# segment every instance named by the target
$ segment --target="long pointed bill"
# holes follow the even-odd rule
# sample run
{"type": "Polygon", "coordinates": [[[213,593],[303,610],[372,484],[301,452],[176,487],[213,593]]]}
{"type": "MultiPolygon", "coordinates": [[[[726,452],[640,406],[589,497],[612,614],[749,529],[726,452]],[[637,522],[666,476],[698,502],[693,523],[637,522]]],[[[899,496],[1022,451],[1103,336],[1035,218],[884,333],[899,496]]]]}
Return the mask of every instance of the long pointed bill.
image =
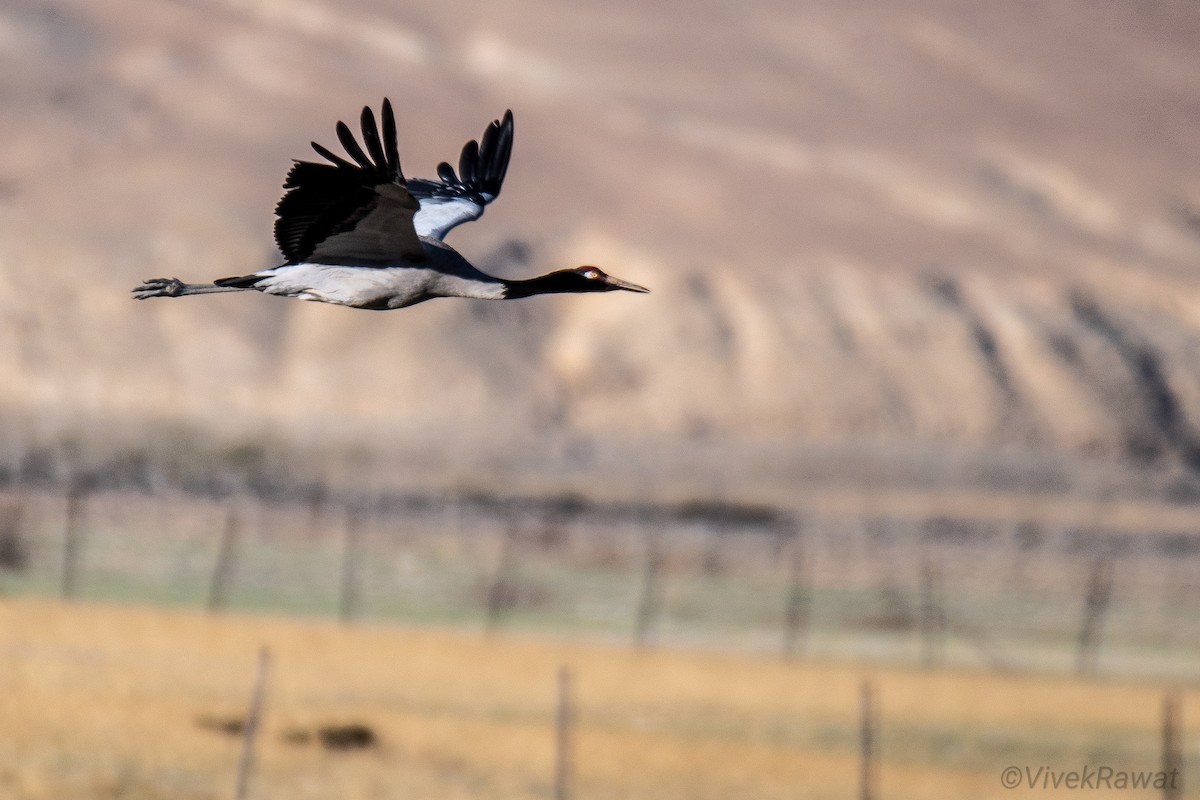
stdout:
{"type": "Polygon", "coordinates": [[[639,285],[610,276],[607,276],[605,281],[610,288],[624,290],[642,293],[649,293],[650,290],[639,285]]]}

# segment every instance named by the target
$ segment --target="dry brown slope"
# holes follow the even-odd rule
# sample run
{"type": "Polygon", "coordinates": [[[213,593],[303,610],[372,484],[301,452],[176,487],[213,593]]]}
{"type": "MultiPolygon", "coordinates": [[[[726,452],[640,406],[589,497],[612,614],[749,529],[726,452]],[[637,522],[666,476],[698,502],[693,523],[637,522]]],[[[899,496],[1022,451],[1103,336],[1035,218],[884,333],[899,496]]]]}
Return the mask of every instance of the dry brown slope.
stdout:
{"type": "MultiPolygon", "coordinates": [[[[0,299],[0,402],[36,416],[45,437],[114,417],[181,419],[231,438],[264,435],[316,444],[358,442],[431,458],[429,469],[457,474],[521,463],[536,432],[552,461],[565,441],[607,440],[626,453],[696,441],[730,442],[753,455],[758,441],[844,442],[871,450],[1009,450],[1105,460],[1132,455],[1157,463],[1196,460],[1192,419],[1200,409],[1196,264],[1200,256],[1200,54],[1200,9],[1185,1],[1126,7],[1081,2],[982,6],[915,0],[883,7],[823,2],[664,6],[500,2],[471,17],[450,7],[294,2],[157,4],[24,0],[0,10],[0,232],[6,292],[0,299]],[[270,214],[288,158],[304,155],[309,138],[331,140],[332,121],[388,94],[402,111],[402,153],[409,174],[422,175],[507,106],[517,111],[518,144],[504,196],[481,223],[453,234],[462,250],[512,275],[587,260],[655,288],[650,297],[558,298],[496,308],[445,301],[386,316],[250,296],[133,304],[125,290],[150,274],[213,277],[271,263],[270,214]],[[502,257],[509,240],[528,244],[532,263],[502,257]]],[[[706,479],[720,488],[738,480],[718,473],[706,479]]]]}

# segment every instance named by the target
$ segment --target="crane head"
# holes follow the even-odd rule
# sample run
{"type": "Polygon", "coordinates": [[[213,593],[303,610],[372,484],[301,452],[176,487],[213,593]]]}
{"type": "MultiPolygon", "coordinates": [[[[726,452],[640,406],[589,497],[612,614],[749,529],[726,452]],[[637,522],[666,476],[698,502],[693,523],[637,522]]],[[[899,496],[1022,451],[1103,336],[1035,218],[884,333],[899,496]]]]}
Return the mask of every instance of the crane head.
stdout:
{"type": "Polygon", "coordinates": [[[509,280],[504,282],[506,287],[504,296],[508,298],[519,298],[552,293],[579,293],[602,292],[621,290],[643,293],[649,292],[647,288],[610,276],[596,266],[582,266],[574,268],[558,270],[538,277],[526,280],[509,280]]]}
{"type": "Polygon", "coordinates": [[[579,288],[573,288],[569,291],[584,292],[609,291],[623,290],[644,293],[648,293],[649,289],[633,283],[612,276],[595,266],[581,266],[571,270],[567,270],[563,272],[575,276],[569,281],[579,288]]]}

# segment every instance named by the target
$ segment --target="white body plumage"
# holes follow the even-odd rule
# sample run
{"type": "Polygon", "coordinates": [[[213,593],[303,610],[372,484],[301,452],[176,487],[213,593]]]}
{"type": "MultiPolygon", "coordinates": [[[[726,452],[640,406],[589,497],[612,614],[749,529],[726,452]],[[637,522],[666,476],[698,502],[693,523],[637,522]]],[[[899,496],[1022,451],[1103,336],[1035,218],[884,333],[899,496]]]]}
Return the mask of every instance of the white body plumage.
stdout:
{"type": "Polygon", "coordinates": [[[428,257],[418,266],[362,266],[334,265],[305,262],[285,265],[257,272],[255,288],[264,293],[367,309],[388,310],[403,308],[437,297],[465,297],[483,299],[503,299],[507,288],[503,282],[476,269],[459,254],[441,242],[423,241],[428,257]]]}

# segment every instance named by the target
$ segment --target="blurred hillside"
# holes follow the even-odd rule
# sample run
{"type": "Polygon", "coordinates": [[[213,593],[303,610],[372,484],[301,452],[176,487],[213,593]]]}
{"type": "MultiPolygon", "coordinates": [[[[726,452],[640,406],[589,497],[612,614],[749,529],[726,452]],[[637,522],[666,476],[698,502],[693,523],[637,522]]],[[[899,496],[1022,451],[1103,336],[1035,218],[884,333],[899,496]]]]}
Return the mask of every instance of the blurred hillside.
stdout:
{"type": "Polygon", "coordinates": [[[1070,492],[1191,493],[1200,464],[1200,13],[1194,2],[969,4],[924,0],[888,4],[793,2],[586,5],[502,0],[472,13],[454,5],[289,0],[176,2],[12,0],[0,12],[0,375],[6,453],[71,440],[93,450],[252,445],[426,482],[527,480],[784,497],[798,483],[997,487],[1070,492]],[[134,303],[127,291],[141,279],[167,274],[200,281],[277,264],[270,215],[291,157],[308,157],[310,139],[334,144],[333,123],[388,95],[397,105],[406,174],[424,177],[511,106],[518,138],[504,194],[481,221],[449,237],[468,257],[509,277],[589,262],[654,289],[650,296],[554,297],[504,304],[444,300],[384,315],[248,295],[134,303]]]}

